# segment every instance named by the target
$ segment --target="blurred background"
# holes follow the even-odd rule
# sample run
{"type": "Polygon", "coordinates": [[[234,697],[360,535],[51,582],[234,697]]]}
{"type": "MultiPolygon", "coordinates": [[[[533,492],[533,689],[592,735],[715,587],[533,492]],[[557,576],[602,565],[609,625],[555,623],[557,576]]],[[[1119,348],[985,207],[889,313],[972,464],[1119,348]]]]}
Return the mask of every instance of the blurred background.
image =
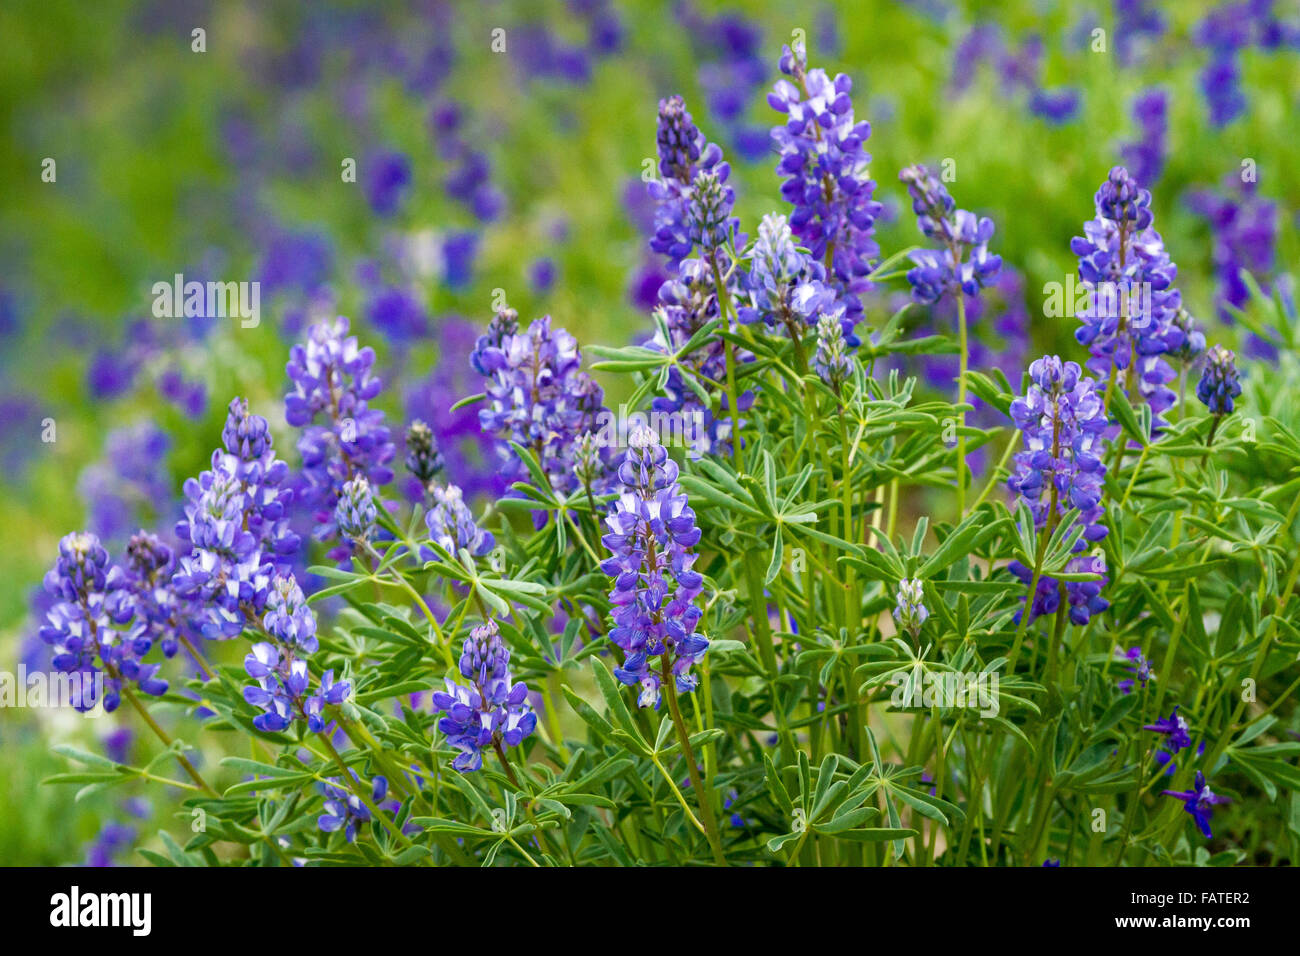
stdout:
{"type": "MultiPolygon", "coordinates": [[[[783,44],[804,37],[811,65],[851,76],[857,118],[870,120],[876,196],[887,206],[877,231],[886,256],[919,239],[897,171],[915,161],[946,169],[957,204],[995,219],[994,249],[1011,268],[976,322],[976,367],[1001,366],[1015,384],[1027,359],[1048,349],[1073,353],[1073,321],[1044,317],[1044,283],[1065,281],[1076,267],[1068,243],[1093,213],[1093,194],[1111,166],[1123,162],[1153,192],[1156,223],[1177,266],[1184,302],[1205,330],[1267,363],[1270,349],[1224,327],[1247,297],[1242,268],[1291,309],[1300,190],[1295,114],[1300,107],[1300,4],[1293,2],[864,2],[648,2],[617,0],[349,3],[9,0],[0,11],[0,671],[47,667],[48,651],[35,635],[45,602],[38,586],[64,532],[87,527],[115,552],[142,526],[171,537],[183,480],[205,468],[231,397],[241,395],[271,421],[283,458],[298,463],[282,411],[287,353],[313,320],[343,313],[378,355],[383,407],[395,432],[417,416],[433,424],[448,456],[449,478],[478,496],[494,492],[472,409],[450,413],[451,402],[480,390],[465,361],[470,346],[503,298],[527,320],[547,312],[585,343],[625,344],[646,339],[663,263],[647,246],[651,209],[640,173],[655,151],[657,101],[681,92],[698,124],[731,161],[743,229],[752,235],[763,213],[784,210],[769,134],[778,115],[766,104],[783,44]],[[236,319],[155,317],[153,285],[183,280],[260,282],[260,324],[246,328],[236,319]]],[[[70,768],[50,747],[62,742],[138,764],[158,751],[125,711],[90,721],[65,711],[0,708],[0,864],[143,862],[131,850],[188,825],[159,792],[40,787],[41,778],[70,768]]],[[[868,304],[867,325],[877,325],[907,299],[887,291],[868,304]]],[[[911,369],[932,388],[952,388],[943,360],[911,369]]],[[[198,724],[166,706],[159,719],[190,741],[198,724]]],[[[946,315],[915,307],[907,322],[944,329],[946,315]]]]}

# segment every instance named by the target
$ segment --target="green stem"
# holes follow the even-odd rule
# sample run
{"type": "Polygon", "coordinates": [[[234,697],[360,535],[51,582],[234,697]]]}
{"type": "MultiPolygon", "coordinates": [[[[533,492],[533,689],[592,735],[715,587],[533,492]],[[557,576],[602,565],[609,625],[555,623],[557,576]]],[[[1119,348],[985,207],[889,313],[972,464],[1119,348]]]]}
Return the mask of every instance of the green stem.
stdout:
{"type": "Polygon", "coordinates": [[[681,714],[677,698],[676,684],[668,654],[664,652],[661,656],[661,674],[663,687],[673,722],[687,767],[689,777],[696,795],[706,834],[715,862],[719,865],[726,866],[727,862],[722,849],[717,823],[712,804],[712,784],[702,780],[689,739],[689,733],[681,714]]]}

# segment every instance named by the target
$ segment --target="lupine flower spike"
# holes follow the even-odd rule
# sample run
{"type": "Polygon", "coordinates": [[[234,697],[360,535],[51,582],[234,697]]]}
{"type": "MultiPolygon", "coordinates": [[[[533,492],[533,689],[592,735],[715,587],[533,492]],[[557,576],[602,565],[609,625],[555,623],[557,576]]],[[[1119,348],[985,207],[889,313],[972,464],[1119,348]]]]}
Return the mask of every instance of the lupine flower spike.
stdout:
{"type": "MultiPolygon", "coordinates": [[[[1082,375],[1078,364],[1047,355],[1030,365],[1031,384],[1024,397],[1015,399],[1010,408],[1011,418],[1024,435],[1024,449],[1016,454],[1008,488],[1029,507],[1037,531],[1053,531],[1061,517],[1071,509],[1079,509],[1077,521],[1084,528],[1066,570],[1101,574],[1100,580],[1065,582],[1064,589],[1071,621],[1081,625],[1110,604],[1099,595],[1106,582],[1104,558],[1084,552],[1109,533],[1103,522],[1102,483],[1106,468],[1102,462],[1102,434],[1109,425],[1093,380],[1082,375]]],[[[1028,608],[1031,618],[1056,612],[1063,590],[1055,579],[1040,577],[1028,608]]],[[[1033,570],[1016,560],[1008,568],[1027,585],[1035,578],[1033,570]]]]}
{"type": "Polygon", "coordinates": [[[536,715],[527,701],[528,689],[527,684],[513,682],[509,668],[510,653],[502,641],[497,623],[491,620],[473,629],[466,641],[458,664],[460,675],[467,683],[461,683],[450,677],[445,679],[446,690],[433,694],[433,707],[444,715],[438,725],[450,744],[460,751],[451,766],[462,773],[482,768],[484,748],[495,748],[500,754],[502,746],[517,747],[536,727],[536,715]]]}
{"type": "Polygon", "coordinates": [[[608,637],[626,653],[624,664],[613,672],[622,683],[642,688],[637,702],[642,707],[659,707],[662,679],[652,659],[665,656],[679,692],[690,692],[699,681],[689,669],[708,649],[708,641],[694,632],[703,613],[694,600],[702,591],[703,577],[691,568],[697,555],[691,550],[701,537],[692,508],[677,482],[678,469],[651,429],[642,427],[629,435],[629,448],[617,474],[623,489],[605,522],[611,531],[601,539],[613,556],[601,563],[602,570],[615,579],[610,595],[614,625],[608,637]]]}
{"type": "Polygon", "coordinates": [[[906,632],[915,640],[919,635],[922,626],[930,615],[924,604],[923,583],[918,579],[904,579],[899,582],[896,606],[892,612],[900,630],[906,632]]]}

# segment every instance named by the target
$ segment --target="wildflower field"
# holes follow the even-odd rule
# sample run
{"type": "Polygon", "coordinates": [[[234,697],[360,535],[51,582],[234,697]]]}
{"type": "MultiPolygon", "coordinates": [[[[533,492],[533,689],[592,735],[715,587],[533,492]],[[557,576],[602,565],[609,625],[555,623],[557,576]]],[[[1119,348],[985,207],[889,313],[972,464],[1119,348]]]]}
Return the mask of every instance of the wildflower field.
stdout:
{"type": "Polygon", "coordinates": [[[739,2],[591,0],[395,4],[20,0],[0,8],[0,865],[256,866],[1277,867],[1300,855],[1300,327],[1293,274],[1300,257],[1300,6],[1292,2],[739,2]]]}

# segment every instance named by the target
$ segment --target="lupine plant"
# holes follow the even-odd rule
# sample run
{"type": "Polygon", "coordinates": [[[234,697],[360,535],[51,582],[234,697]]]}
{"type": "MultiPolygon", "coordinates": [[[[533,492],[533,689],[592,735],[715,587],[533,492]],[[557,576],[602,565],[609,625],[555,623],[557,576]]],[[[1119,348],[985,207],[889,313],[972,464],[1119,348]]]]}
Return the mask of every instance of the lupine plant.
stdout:
{"type": "MultiPolygon", "coordinates": [[[[133,711],[161,748],[146,766],[65,750],[86,768],[54,779],[100,789],[145,777],[206,819],[183,847],[169,838],[172,862],[268,865],[1110,865],[1271,863],[1295,857],[1300,789],[1295,693],[1300,682],[1300,410],[1284,397],[1300,388],[1299,325],[1262,292],[1233,304],[1241,324],[1279,350],[1277,365],[1242,363],[1182,301],[1171,256],[1152,224],[1163,199],[1121,166],[1104,170],[1081,238],[1061,234],[1089,298],[1066,325],[1079,344],[1067,353],[1033,356],[1017,374],[972,363],[971,322],[997,322],[989,297],[1003,272],[993,219],[958,207],[939,175],[919,162],[874,182],[851,80],[812,66],[799,44],[784,49],[772,94],[774,187],[758,222],[741,221],[724,151],[697,126],[681,95],[646,109],[658,151],[647,246],[668,268],[651,315],[628,347],[579,343],[558,316],[483,315],[478,343],[455,356],[478,389],[452,400],[475,413],[505,493],[475,495],[427,421],[391,422],[379,408],[378,356],[337,317],[309,325],[287,361],[282,409],[233,398],[208,471],[186,482],[178,552],[143,530],[116,556],[92,532],[69,533],[45,582],[51,608],[41,633],[58,671],[101,677],[75,704],[133,711]],[[874,226],[889,198],[913,212],[923,245],[882,251],[874,226]],[[159,702],[197,715],[198,739],[172,739],[151,714],[159,702]],[[956,374],[934,388],[899,370],[914,355],[942,358],[956,374]],[[629,428],[606,428],[605,391],[593,375],[631,398],[629,428]],[[415,500],[385,498],[401,460],[415,500]],[[915,335],[918,310],[934,320],[931,334],[915,335]]],[[[402,163],[385,163],[367,186],[377,210],[389,212],[414,185],[402,163]]]]}

